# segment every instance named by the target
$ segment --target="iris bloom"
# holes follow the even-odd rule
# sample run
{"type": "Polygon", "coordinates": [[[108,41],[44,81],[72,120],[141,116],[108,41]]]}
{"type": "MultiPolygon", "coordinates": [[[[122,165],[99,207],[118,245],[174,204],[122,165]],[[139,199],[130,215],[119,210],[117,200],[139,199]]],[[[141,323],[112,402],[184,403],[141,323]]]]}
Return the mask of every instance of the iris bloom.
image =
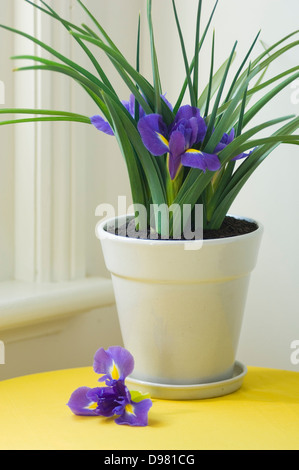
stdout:
{"type": "Polygon", "coordinates": [[[151,114],[143,117],[138,124],[138,129],[145,147],[155,156],[161,156],[168,152],[168,162],[171,179],[174,179],[181,165],[189,167],[201,169],[205,172],[206,170],[215,171],[219,170],[221,166],[220,161],[216,153],[210,154],[200,151],[199,148],[205,136],[207,129],[205,121],[200,115],[200,109],[185,104],[179,109],[172,124],[168,127],[164,122],[162,116],[158,114],[151,114]]]}
{"type": "Polygon", "coordinates": [[[134,360],[131,354],[123,348],[116,346],[111,347],[106,350],[102,348],[96,352],[94,360],[94,369],[96,373],[101,374],[99,381],[105,381],[106,386],[93,388],[85,387],[81,387],[74,391],[67,404],[74,414],[84,416],[93,416],[116,417],[115,422],[118,424],[126,424],[134,426],[146,426],[148,423],[148,412],[152,405],[152,401],[148,398],[138,392],[130,392],[125,384],[125,378],[133,371],[134,365],[134,360]]]}
{"type": "MultiPolygon", "coordinates": [[[[219,142],[214,151],[215,153],[219,153],[221,151],[234,140],[235,136],[235,131],[233,127],[228,135],[226,132],[222,137],[221,141],[219,142]]],[[[249,153],[244,153],[240,154],[233,158],[232,159],[233,161],[245,158],[249,156],[252,152],[251,150],[249,153]]]]}
{"type": "MultiPolygon", "coordinates": [[[[146,115],[142,107],[139,104],[139,114],[138,129],[144,145],[151,154],[155,156],[160,156],[168,154],[168,164],[170,176],[172,180],[176,177],[181,165],[202,170],[216,171],[220,169],[221,165],[218,154],[221,151],[234,140],[235,133],[233,128],[228,135],[225,133],[212,154],[201,151],[200,147],[206,135],[207,127],[205,120],[201,116],[198,108],[187,105],[180,107],[172,124],[168,127],[164,122],[162,116],[158,114],[152,114],[146,115]]],[[[101,116],[96,115],[90,118],[93,125],[99,130],[109,135],[114,135],[113,130],[108,122],[104,120],[101,116]]],[[[133,118],[135,115],[135,96],[131,94],[129,101],[122,101],[122,103],[133,118]]],[[[236,160],[247,157],[251,152],[248,154],[242,153],[231,160],[236,160]]],[[[172,111],[172,106],[167,100],[164,94],[162,98],[172,111]]]]}
{"type": "MultiPolygon", "coordinates": [[[[109,135],[114,136],[114,132],[109,123],[103,119],[100,115],[95,115],[90,118],[91,122],[94,126],[97,129],[109,135]]],[[[122,101],[123,106],[126,108],[130,115],[134,118],[135,116],[135,97],[132,93],[129,99],[129,101],[122,101]]],[[[145,116],[145,112],[141,106],[140,104],[139,107],[139,119],[141,119],[145,116]]],[[[166,98],[165,95],[161,95],[162,98],[169,108],[172,110],[172,106],[166,98]]]]}

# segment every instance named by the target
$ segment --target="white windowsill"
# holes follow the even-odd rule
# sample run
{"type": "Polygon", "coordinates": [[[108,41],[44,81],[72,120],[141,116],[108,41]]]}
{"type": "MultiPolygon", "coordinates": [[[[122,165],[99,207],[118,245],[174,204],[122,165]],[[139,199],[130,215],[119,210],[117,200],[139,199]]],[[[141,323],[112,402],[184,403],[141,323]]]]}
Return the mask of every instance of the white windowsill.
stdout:
{"type": "Polygon", "coordinates": [[[86,279],[68,282],[43,284],[12,281],[0,283],[0,327],[1,331],[22,326],[39,323],[57,318],[73,315],[106,306],[115,304],[111,280],[101,278],[86,278],[86,279]]]}

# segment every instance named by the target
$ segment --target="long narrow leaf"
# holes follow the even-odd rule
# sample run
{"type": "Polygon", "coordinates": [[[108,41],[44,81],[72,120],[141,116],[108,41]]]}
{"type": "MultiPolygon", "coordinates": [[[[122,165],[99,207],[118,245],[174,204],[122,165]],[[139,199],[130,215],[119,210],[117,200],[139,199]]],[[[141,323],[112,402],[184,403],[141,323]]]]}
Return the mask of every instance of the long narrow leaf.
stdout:
{"type": "MultiPolygon", "coordinates": [[[[115,92],[109,80],[95,57],[92,53],[87,47],[85,43],[78,38],[76,36],[75,39],[80,46],[84,51],[91,61],[93,65],[98,73],[100,77],[103,82],[108,87],[115,93],[115,92]]],[[[72,28],[67,21],[60,17],[55,10],[48,5],[44,0],[40,0],[43,4],[52,14],[54,19],[58,20],[69,32],[72,31],[72,28]]]]}
{"type": "MultiPolygon", "coordinates": [[[[199,54],[203,45],[209,29],[215,12],[218,4],[219,0],[216,0],[215,4],[211,13],[205,29],[198,46],[197,53],[199,54]]],[[[183,85],[177,101],[174,107],[174,114],[176,114],[181,104],[186,91],[186,89],[188,85],[188,78],[186,78],[183,85]]],[[[194,66],[195,61],[195,57],[194,56],[191,62],[189,72],[189,76],[191,76],[194,66]]]]}
{"type": "Polygon", "coordinates": [[[249,49],[236,74],[233,80],[230,88],[226,97],[225,102],[227,102],[230,98],[232,94],[234,87],[243,68],[249,58],[252,51],[253,50],[260,35],[261,31],[259,31],[249,49]]]}
{"type": "MultiPolygon", "coordinates": [[[[104,95],[107,106],[114,122],[115,135],[126,162],[130,183],[132,194],[133,204],[141,204],[147,207],[147,202],[142,183],[142,177],[140,173],[139,167],[134,149],[123,126],[118,113],[107,95],[104,95]]],[[[147,227],[142,227],[143,230],[147,227]]]]}
{"type": "MultiPolygon", "coordinates": [[[[210,100],[214,96],[218,89],[220,85],[225,71],[229,60],[229,57],[219,68],[213,76],[212,79],[212,83],[210,79],[209,82],[201,94],[199,98],[197,103],[197,107],[200,109],[204,109],[206,106],[209,91],[210,85],[211,82],[211,89],[210,100]]],[[[232,62],[233,62],[236,56],[236,52],[232,58],[232,62]]],[[[228,107],[228,103],[224,106],[224,110],[228,107]]]]}
{"type": "Polygon", "coordinates": [[[246,126],[255,115],[268,103],[269,103],[272,98],[294,81],[299,77],[299,72],[295,73],[295,74],[288,78],[271,90],[261,99],[248,111],[246,113],[244,116],[244,126],[246,126]]]}
{"type": "MultiPolygon", "coordinates": [[[[295,41],[281,48],[263,61],[261,60],[267,55],[276,47],[294,35],[299,33],[299,30],[287,36],[265,51],[256,59],[252,63],[252,68],[251,66],[253,76],[269,66],[273,62],[282,55],[288,51],[299,45],[299,41],[295,41]]],[[[232,95],[236,91],[248,73],[246,69],[241,75],[235,84],[234,89],[232,95]]]]}
{"type": "Polygon", "coordinates": [[[210,77],[209,81],[207,98],[206,102],[206,106],[204,114],[205,117],[207,117],[209,110],[209,106],[212,92],[213,82],[214,62],[214,56],[215,36],[215,32],[213,32],[212,46],[211,51],[211,60],[210,73],[210,77]]]}
{"type": "MultiPolygon", "coordinates": [[[[95,39],[88,36],[78,35],[83,39],[92,43],[96,45],[106,52],[107,56],[111,58],[127,72],[138,85],[138,86],[147,99],[147,101],[150,107],[150,111],[148,112],[153,112],[155,101],[155,92],[153,88],[145,78],[139,73],[119,54],[101,41],[95,39]]],[[[166,123],[171,123],[173,120],[173,113],[166,104],[163,99],[161,100],[162,112],[164,119],[166,123]]],[[[77,32],[72,34],[77,35],[77,32]]]]}
{"type": "Polygon", "coordinates": [[[91,124],[90,119],[91,118],[87,118],[72,116],[74,117],[66,116],[46,116],[48,117],[27,118],[16,119],[3,121],[0,121],[0,125],[4,125],[21,123],[51,121],[55,121],[78,122],[82,123],[91,124]]]}
{"type": "Polygon", "coordinates": [[[77,0],[80,5],[86,13],[88,16],[96,26],[100,32],[112,49],[114,49],[117,53],[122,55],[121,51],[119,50],[115,44],[111,39],[104,29],[87,7],[83,4],[81,0],[77,0]]]}
{"type": "Polygon", "coordinates": [[[185,66],[186,74],[188,85],[190,97],[190,101],[192,106],[196,107],[197,101],[192,84],[191,75],[187,57],[186,49],[185,47],[184,40],[177,12],[175,4],[175,0],[172,0],[173,9],[178,32],[181,45],[182,52],[185,66]]]}
{"type": "MultiPolygon", "coordinates": [[[[218,91],[212,112],[209,122],[209,123],[206,135],[204,141],[203,146],[207,145],[212,134],[214,127],[218,109],[222,94],[227,77],[232,60],[237,44],[237,42],[235,42],[228,62],[218,91]]],[[[210,150],[213,151],[214,149],[210,150]]]]}
{"type": "MultiPolygon", "coordinates": [[[[248,88],[246,88],[244,92],[243,100],[242,100],[239,118],[238,123],[237,131],[236,132],[236,136],[239,136],[241,133],[243,128],[243,124],[245,108],[247,100],[247,94],[248,88]]],[[[248,75],[250,75],[250,67],[249,65],[248,71],[248,75]]]]}
{"type": "Polygon", "coordinates": [[[147,14],[149,30],[150,37],[151,55],[152,67],[153,81],[155,93],[155,113],[161,114],[162,110],[161,109],[161,95],[162,93],[160,76],[156,51],[154,37],[152,18],[152,0],[147,0],[147,14]]]}
{"type": "Polygon", "coordinates": [[[202,0],[199,0],[198,5],[197,15],[196,28],[195,42],[194,63],[193,85],[195,99],[196,103],[198,99],[198,94],[199,66],[199,51],[200,43],[199,45],[200,26],[201,16],[202,4],[202,0]]]}
{"type": "MultiPolygon", "coordinates": [[[[34,7],[38,9],[47,15],[53,18],[53,19],[57,19],[56,16],[49,11],[36,4],[29,0],[23,0],[34,7]]],[[[64,20],[63,20],[68,27],[69,27],[83,34],[86,34],[86,31],[80,27],[79,27],[76,25],[65,19],[64,20]]]]}

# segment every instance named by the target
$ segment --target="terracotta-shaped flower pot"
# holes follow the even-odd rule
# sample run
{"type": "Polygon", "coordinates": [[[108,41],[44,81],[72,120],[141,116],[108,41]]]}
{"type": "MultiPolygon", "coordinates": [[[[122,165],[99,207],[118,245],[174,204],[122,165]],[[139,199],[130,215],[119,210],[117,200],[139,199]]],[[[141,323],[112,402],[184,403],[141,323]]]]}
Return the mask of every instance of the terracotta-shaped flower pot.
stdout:
{"type": "Polygon", "coordinates": [[[124,346],[134,355],[135,363],[133,379],[150,383],[186,386],[224,381],[232,377],[236,361],[236,355],[246,299],[250,275],[256,264],[263,227],[258,223],[258,229],[248,234],[227,238],[189,242],[198,244],[198,249],[186,249],[186,243],[182,240],[175,241],[134,239],[108,233],[105,229],[110,223],[106,221],[98,227],[98,236],[101,242],[106,265],[111,274],[124,346]]]}

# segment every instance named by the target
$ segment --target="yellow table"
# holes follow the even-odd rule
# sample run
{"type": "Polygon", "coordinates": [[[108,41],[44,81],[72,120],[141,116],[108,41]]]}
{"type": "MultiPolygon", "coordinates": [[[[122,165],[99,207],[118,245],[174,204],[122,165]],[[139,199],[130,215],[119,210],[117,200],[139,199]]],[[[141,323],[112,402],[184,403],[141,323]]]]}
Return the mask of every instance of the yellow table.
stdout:
{"type": "Polygon", "coordinates": [[[21,377],[0,382],[0,450],[110,450],[132,450],[189,450],[256,449],[299,450],[299,373],[261,368],[249,367],[242,388],[234,394],[219,398],[191,401],[177,401],[153,400],[153,405],[149,413],[149,425],[145,427],[132,427],[115,424],[112,419],[100,417],[82,417],[74,416],[66,404],[72,392],[80,386],[98,387],[99,383],[93,369],[88,367],[43,373],[21,377]]]}

